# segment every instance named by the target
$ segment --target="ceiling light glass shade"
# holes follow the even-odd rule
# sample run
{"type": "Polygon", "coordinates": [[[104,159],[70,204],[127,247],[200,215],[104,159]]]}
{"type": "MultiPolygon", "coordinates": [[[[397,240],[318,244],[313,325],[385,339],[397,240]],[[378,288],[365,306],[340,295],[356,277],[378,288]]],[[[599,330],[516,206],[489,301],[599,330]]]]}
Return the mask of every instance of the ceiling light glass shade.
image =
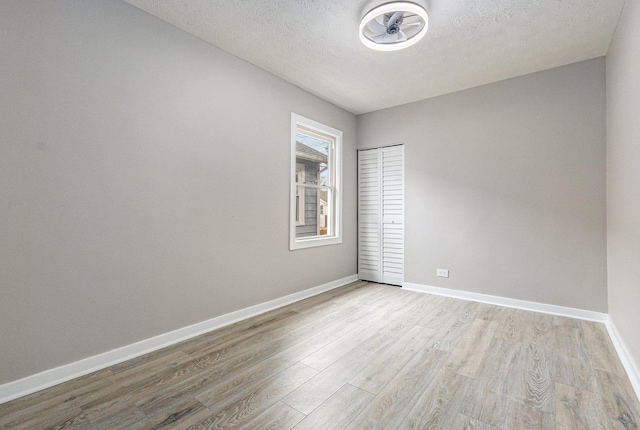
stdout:
{"type": "Polygon", "coordinates": [[[406,2],[393,2],[384,4],[373,9],[364,16],[359,27],[359,37],[363,44],[372,49],[380,51],[393,51],[403,49],[413,45],[423,38],[428,28],[428,15],[425,9],[416,3],[406,2]]]}

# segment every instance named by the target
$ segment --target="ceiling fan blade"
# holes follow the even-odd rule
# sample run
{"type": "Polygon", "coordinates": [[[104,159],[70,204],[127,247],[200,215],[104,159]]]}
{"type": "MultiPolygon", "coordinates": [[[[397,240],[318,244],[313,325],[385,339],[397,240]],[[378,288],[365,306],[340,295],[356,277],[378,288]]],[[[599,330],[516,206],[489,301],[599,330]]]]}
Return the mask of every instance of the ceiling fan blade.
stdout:
{"type": "Polygon", "coordinates": [[[377,43],[385,43],[394,42],[398,35],[394,34],[389,34],[385,32],[386,33],[382,34],[371,37],[371,41],[372,40],[377,43]]]}
{"type": "Polygon", "coordinates": [[[376,19],[373,19],[367,23],[367,28],[372,32],[377,35],[379,35],[386,34],[387,28],[383,25],[379,23],[376,19]]]}
{"type": "Polygon", "coordinates": [[[406,26],[420,26],[421,24],[421,22],[413,22],[411,23],[404,23],[401,25],[406,26]]]}
{"type": "Polygon", "coordinates": [[[396,21],[400,20],[401,21],[403,17],[403,12],[394,12],[388,22],[389,24],[387,25],[392,25],[396,23],[396,21]]]}
{"type": "Polygon", "coordinates": [[[397,34],[398,38],[397,36],[396,42],[403,42],[407,40],[407,37],[405,33],[401,31],[400,30],[397,34]]]}

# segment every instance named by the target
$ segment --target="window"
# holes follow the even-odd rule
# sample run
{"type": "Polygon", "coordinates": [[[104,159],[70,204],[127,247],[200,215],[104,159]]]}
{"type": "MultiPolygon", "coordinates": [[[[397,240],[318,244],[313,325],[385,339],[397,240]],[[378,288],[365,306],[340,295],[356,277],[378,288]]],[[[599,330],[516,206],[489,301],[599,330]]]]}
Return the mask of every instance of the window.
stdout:
{"type": "Polygon", "coordinates": [[[290,250],[341,243],[341,174],[342,132],[296,114],[292,113],[291,128],[291,159],[290,250]]]}

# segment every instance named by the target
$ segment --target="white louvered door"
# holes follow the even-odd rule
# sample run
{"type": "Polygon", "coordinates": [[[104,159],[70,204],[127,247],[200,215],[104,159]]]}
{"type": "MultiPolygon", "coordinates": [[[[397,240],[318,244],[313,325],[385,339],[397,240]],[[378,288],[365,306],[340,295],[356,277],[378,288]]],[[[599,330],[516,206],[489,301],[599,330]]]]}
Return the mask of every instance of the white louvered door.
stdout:
{"type": "Polygon", "coordinates": [[[397,285],[402,285],[404,268],[404,145],[358,151],[358,203],[359,213],[358,226],[359,254],[358,258],[359,264],[358,271],[360,279],[397,285]]]}
{"type": "Polygon", "coordinates": [[[403,145],[381,148],[382,154],[382,259],[382,282],[402,286],[404,269],[404,147],[403,145]]]}
{"type": "Polygon", "coordinates": [[[358,151],[358,273],[360,279],[376,282],[382,282],[381,245],[381,177],[381,151],[375,150],[358,151]]]}

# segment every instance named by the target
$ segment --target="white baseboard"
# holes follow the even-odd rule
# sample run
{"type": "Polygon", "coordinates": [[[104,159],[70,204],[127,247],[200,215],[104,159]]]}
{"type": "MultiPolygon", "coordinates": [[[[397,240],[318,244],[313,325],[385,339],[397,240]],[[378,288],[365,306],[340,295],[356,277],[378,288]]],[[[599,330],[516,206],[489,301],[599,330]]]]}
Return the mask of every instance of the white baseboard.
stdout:
{"type": "Polygon", "coordinates": [[[604,323],[614,346],[631,382],[636,395],[640,400],[640,369],[628,352],[628,349],[608,314],[604,313],[560,306],[482,294],[412,283],[403,283],[403,289],[450,297],[460,299],[538,312],[567,317],[604,323]]]}
{"type": "Polygon", "coordinates": [[[626,371],[636,395],[640,401],[640,368],[630,355],[627,347],[623,339],[620,335],[613,321],[609,318],[606,324],[608,332],[620,359],[626,371]]]}
{"type": "Polygon", "coordinates": [[[608,314],[592,311],[541,303],[503,297],[471,292],[404,282],[402,287],[409,290],[439,295],[466,300],[496,305],[543,313],[574,318],[605,323],[609,321],[608,314]]]}
{"type": "Polygon", "coordinates": [[[253,306],[236,311],[144,340],[119,348],[45,371],[14,381],[0,385],[0,404],[76,378],[119,363],[191,338],[239,321],[342,286],[357,280],[357,275],[352,275],[347,277],[299,292],[253,306]]]}

